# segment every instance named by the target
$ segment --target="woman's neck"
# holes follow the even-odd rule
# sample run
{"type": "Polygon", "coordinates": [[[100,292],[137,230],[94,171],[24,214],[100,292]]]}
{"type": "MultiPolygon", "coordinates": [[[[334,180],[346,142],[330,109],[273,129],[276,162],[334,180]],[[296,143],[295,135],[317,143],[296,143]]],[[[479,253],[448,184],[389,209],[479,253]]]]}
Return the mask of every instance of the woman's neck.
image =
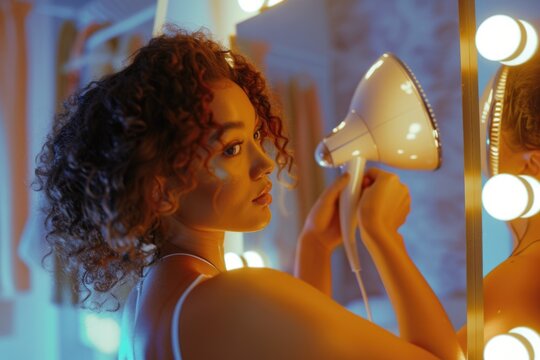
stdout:
{"type": "Polygon", "coordinates": [[[225,271],[224,250],[224,231],[219,231],[203,230],[190,227],[171,217],[167,221],[167,233],[166,240],[162,247],[162,255],[182,252],[192,254],[200,257],[208,261],[216,267],[221,272],[225,271]]]}
{"type": "Polygon", "coordinates": [[[510,222],[513,229],[514,237],[514,254],[525,252],[529,253],[536,252],[540,253],[540,214],[527,219],[517,219],[510,222]]]}

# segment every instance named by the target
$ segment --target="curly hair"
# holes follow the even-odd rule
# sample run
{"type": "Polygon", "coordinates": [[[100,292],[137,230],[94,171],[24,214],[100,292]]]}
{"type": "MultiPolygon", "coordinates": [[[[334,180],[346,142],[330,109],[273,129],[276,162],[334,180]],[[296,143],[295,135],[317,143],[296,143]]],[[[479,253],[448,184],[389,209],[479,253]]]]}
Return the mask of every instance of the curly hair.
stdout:
{"type": "MultiPolygon", "coordinates": [[[[64,104],[64,110],[56,115],[54,125],[37,159],[36,176],[37,191],[43,191],[46,201],[45,208],[46,239],[51,247],[50,253],[65,262],[65,270],[70,277],[76,279],[77,292],[85,294],[80,302],[83,307],[93,294],[107,295],[117,285],[142,276],[143,270],[158,258],[164,226],[160,220],[165,214],[150,207],[156,174],[172,180],[172,185],[163,190],[163,196],[172,202],[168,215],[178,209],[179,196],[195,188],[192,163],[199,159],[207,168],[210,155],[209,139],[216,131],[221,135],[221,127],[213,119],[209,106],[213,98],[210,82],[226,78],[232,80],[245,91],[255,109],[257,116],[263,120],[263,136],[272,142],[279,175],[285,168],[290,174],[293,161],[281,118],[274,111],[264,77],[242,56],[224,48],[205,31],[190,32],[169,26],[165,34],[154,38],[132,55],[130,64],[120,71],[92,82],[69,98],[64,104]]],[[[102,304],[92,304],[98,311],[102,304]]]]}
{"type": "Polygon", "coordinates": [[[512,146],[526,150],[540,149],[540,53],[536,53],[532,58],[522,65],[509,67],[504,98],[504,114],[503,129],[509,132],[512,146]]]}

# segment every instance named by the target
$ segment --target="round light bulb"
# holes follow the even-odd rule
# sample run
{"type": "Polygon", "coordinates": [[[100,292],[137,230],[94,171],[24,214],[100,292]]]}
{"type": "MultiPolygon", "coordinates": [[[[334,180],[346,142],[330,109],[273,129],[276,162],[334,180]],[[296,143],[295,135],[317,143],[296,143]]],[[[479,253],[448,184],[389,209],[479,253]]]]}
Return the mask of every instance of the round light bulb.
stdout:
{"type": "Polygon", "coordinates": [[[476,46],[480,54],[488,60],[498,61],[505,60],[512,56],[519,47],[521,40],[521,30],[517,21],[511,17],[504,15],[496,15],[488,18],[481,23],[476,32],[476,46]]]}
{"type": "Polygon", "coordinates": [[[244,264],[241,257],[237,254],[232,252],[227,252],[229,253],[225,253],[225,265],[227,270],[231,270],[240,268],[244,267],[244,264]]]}
{"type": "Polygon", "coordinates": [[[511,220],[523,215],[528,206],[529,198],[528,189],[521,179],[515,176],[508,174],[499,174],[490,178],[486,183],[482,191],[482,202],[485,209],[490,215],[497,219],[505,221],[511,220]]]}
{"type": "Polygon", "coordinates": [[[495,336],[488,341],[484,349],[484,360],[506,360],[510,359],[517,360],[532,360],[534,355],[531,355],[525,344],[517,337],[510,334],[503,334],[495,336]]]}
{"type": "Polygon", "coordinates": [[[264,267],[264,263],[263,259],[260,254],[255,251],[247,251],[243,253],[244,260],[245,259],[248,266],[249,267],[260,268],[264,267]]]}
{"type": "Polygon", "coordinates": [[[249,13],[255,12],[261,9],[264,4],[265,0],[238,0],[238,3],[241,9],[246,12],[249,13]]]}
{"type": "Polygon", "coordinates": [[[511,60],[507,61],[501,61],[501,63],[506,65],[513,66],[519,65],[524,63],[530,59],[534,55],[537,50],[538,46],[538,35],[533,26],[531,26],[527,21],[519,20],[525,29],[526,39],[525,47],[518,56],[511,60]]]}
{"type": "Polygon", "coordinates": [[[540,358],[540,335],[535,331],[527,327],[517,327],[509,331],[509,333],[518,334],[524,337],[530,344],[534,352],[535,356],[535,358],[540,358]]]}
{"type": "Polygon", "coordinates": [[[519,175],[519,177],[527,182],[529,187],[528,192],[528,211],[521,215],[522,218],[527,218],[536,215],[540,210],[540,184],[537,179],[531,176],[525,175],[519,175]]]}

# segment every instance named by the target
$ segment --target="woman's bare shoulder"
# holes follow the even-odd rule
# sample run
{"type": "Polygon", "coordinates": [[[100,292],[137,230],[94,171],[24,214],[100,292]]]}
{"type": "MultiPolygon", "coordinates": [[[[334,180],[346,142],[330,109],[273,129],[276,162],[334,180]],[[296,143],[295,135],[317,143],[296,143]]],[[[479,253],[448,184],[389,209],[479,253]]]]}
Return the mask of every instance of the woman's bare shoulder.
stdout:
{"type": "Polygon", "coordinates": [[[404,359],[432,358],[427,352],[404,342],[391,333],[355,315],[312,286],[286,273],[266,268],[262,269],[240,269],[221,274],[200,284],[186,300],[180,320],[180,335],[182,352],[189,358],[286,359],[308,358],[313,359],[356,359],[361,357],[373,359],[392,358],[391,354],[402,353],[404,359]]]}
{"type": "MultiPolygon", "coordinates": [[[[535,277],[540,271],[540,259],[534,256],[510,257],[487,275],[484,281],[484,293],[486,332],[493,328],[493,334],[507,331],[516,326],[528,326],[540,331],[540,285],[540,281],[535,277]]],[[[490,333],[485,336],[489,338],[490,333]]]]}

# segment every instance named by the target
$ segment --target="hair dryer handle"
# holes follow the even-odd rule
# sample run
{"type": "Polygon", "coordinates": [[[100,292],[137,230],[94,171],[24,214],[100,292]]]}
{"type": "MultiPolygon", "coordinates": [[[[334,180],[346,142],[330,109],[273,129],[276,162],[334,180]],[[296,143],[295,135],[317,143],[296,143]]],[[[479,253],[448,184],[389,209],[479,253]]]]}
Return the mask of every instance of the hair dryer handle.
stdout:
{"type": "Polygon", "coordinates": [[[349,161],[341,166],[341,171],[350,173],[350,180],[346,187],[342,192],[339,199],[340,223],[343,242],[350,266],[352,271],[356,272],[360,270],[360,265],[355,236],[357,223],[357,208],[362,189],[361,185],[365,168],[366,160],[361,157],[354,157],[349,161]]]}

